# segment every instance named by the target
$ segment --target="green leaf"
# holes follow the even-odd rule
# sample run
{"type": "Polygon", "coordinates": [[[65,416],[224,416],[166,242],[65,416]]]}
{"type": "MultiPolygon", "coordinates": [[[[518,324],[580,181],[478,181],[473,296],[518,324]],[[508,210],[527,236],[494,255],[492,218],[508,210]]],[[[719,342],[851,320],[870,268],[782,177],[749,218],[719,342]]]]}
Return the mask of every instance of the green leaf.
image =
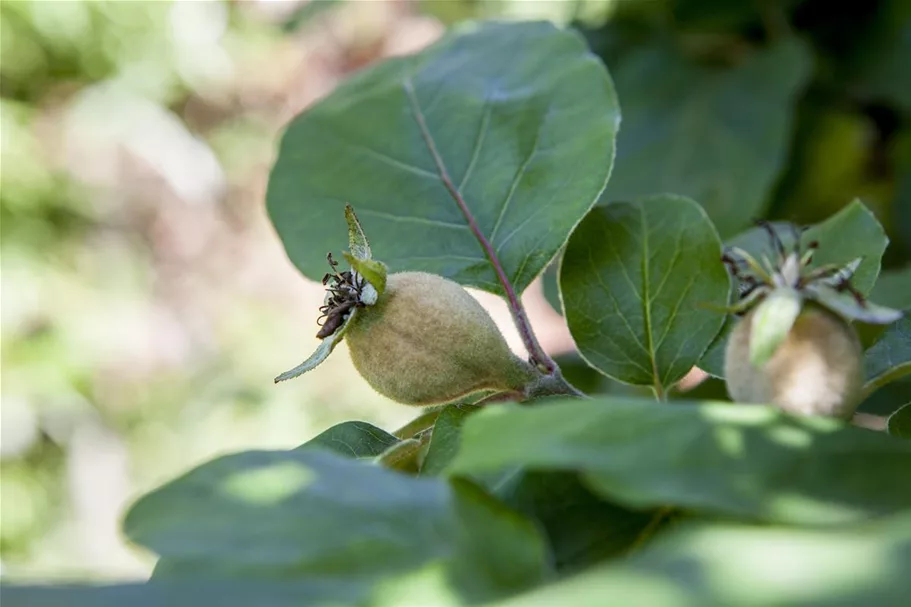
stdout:
{"type": "Polygon", "coordinates": [[[696,522],[682,526],[677,532],[665,535],[630,558],[603,565],[522,595],[490,604],[486,607],[603,607],[607,605],[646,605],[650,607],[781,605],[808,607],[830,607],[836,605],[871,605],[894,606],[907,604],[908,595],[907,555],[911,553],[911,517],[905,515],[858,528],[840,528],[824,530],[758,527],[728,523],[696,522]]]}
{"type": "Polygon", "coordinates": [[[874,324],[884,325],[897,322],[902,316],[902,312],[867,301],[859,301],[851,294],[823,284],[809,284],[806,291],[806,296],[822,304],[848,321],[857,321],[874,324]]]}
{"type": "Polygon", "coordinates": [[[906,316],[898,321],[888,326],[877,342],[864,353],[864,365],[866,382],[864,390],[868,394],[887,384],[911,373],[911,317],[906,316]]]}
{"type": "Polygon", "coordinates": [[[408,474],[417,474],[421,467],[422,453],[424,447],[424,443],[421,439],[413,438],[407,438],[391,446],[376,458],[377,463],[387,468],[399,471],[408,474]]]}
{"type": "Polygon", "coordinates": [[[613,71],[623,110],[623,126],[619,138],[615,170],[601,202],[627,200],[662,192],[673,192],[691,197],[702,204],[723,236],[730,236],[760,214],[787,157],[795,102],[811,71],[807,48],[792,39],[751,55],[734,68],[702,67],[691,62],[675,47],[644,47],[625,56],[613,71]]]}
{"type": "Polygon", "coordinates": [[[712,376],[724,379],[724,360],[728,337],[738,321],[734,316],[728,316],[725,321],[721,329],[707,349],[700,360],[697,365],[701,369],[712,376]]]}
{"type": "Polygon", "coordinates": [[[378,456],[390,447],[398,443],[399,439],[379,428],[368,423],[359,421],[347,421],[331,427],[296,449],[308,449],[316,447],[332,451],[341,455],[357,458],[370,458],[378,456]]]}
{"type": "Polygon", "coordinates": [[[365,260],[370,260],[372,257],[372,252],[366,236],[353,208],[350,204],[346,204],[344,211],[346,221],[348,225],[349,239],[349,246],[350,256],[360,261],[365,260]]]}
{"type": "Polygon", "coordinates": [[[905,439],[911,439],[911,401],[901,407],[890,416],[887,421],[887,429],[890,435],[905,439]]]}
{"type": "Polygon", "coordinates": [[[520,473],[515,482],[506,484],[495,494],[505,503],[534,520],[547,535],[553,556],[555,569],[560,573],[578,570],[597,562],[620,555],[629,550],[656,515],[650,511],[633,511],[611,503],[595,495],[580,482],[574,473],[526,471],[520,473]]]}
{"type": "Polygon", "coordinates": [[[390,59],[355,76],[295,119],[286,130],[269,182],[267,200],[269,214],[293,263],[307,276],[317,280],[323,275],[325,251],[338,249],[343,205],[350,201],[371,237],[372,253],[393,271],[423,270],[496,293],[504,293],[490,258],[496,254],[508,279],[520,293],[549,262],[604,188],[612,165],[619,110],[613,86],[604,66],[588,50],[581,36],[545,23],[501,23],[472,24],[460,27],[417,56],[390,59]]]}
{"type": "Polygon", "coordinates": [[[911,266],[898,270],[885,270],[879,276],[874,287],[869,294],[869,298],[876,303],[896,309],[911,310],[911,266]]]}
{"type": "Polygon", "coordinates": [[[849,65],[855,69],[858,82],[852,84],[852,90],[859,89],[866,98],[896,106],[906,112],[911,112],[911,88],[907,83],[907,67],[911,62],[911,7],[904,0],[893,0],[877,4],[876,20],[866,32],[857,32],[862,35],[858,50],[851,58],[849,65]]]}
{"type": "Polygon", "coordinates": [[[461,428],[467,416],[479,409],[479,407],[463,404],[446,406],[440,414],[434,425],[431,437],[429,449],[421,469],[421,475],[438,475],[450,462],[458,450],[461,428]]]}
{"type": "Polygon", "coordinates": [[[362,604],[361,598],[355,588],[327,579],[303,582],[232,580],[195,580],[158,581],[142,584],[136,583],[116,585],[16,586],[5,585],[0,588],[0,602],[5,607],[137,607],[198,607],[203,604],[224,607],[301,607],[301,597],[306,597],[306,607],[333,607],[362,604]]]}
{"type": "MultiPolygon", "coordinates": [[[[502,474],[488,474],[475,477],[507,505],[533,520],[547,534],[555,568],[561,572],[577,569],[594,562],[618,555],[629,548],[653,517],[652,512],[634,512],[608,502],[594,495],[580,483],[576,475],[564,473],[546,473],[511,469],[502,474]]],[[[460,443],[461,429],[466,419],[482,408],[450,406],[443,410],[434,428],[430,449],[421,470],[421,474],[441,474],[456,454],[460,443]]]]}
{"type": "Polygon", "coordinates": [[[322,339],[316,349],[310,357],[294,368],[282,373],[275,378],[273,382],[278,383],[290,379],[295,378],[315,368],[320,364],[327,359],[336,346],[341,340],[348,327],[358,311],[354,308],[340,326],[333,333],[322,339]]]}
{"type": "Polygon", "coordinates": [[[750,329],[750,362],[755,367],[761,367],[768,361],[787,336],[801,309],[801,297],[794,289],[776,289],[760,303],[756,310],[750,329]]]}
{"type": "Polygon", "coordinates": [[[824,221],[809,228],[801,238],[804,243],[815,241],[819,242],[819,247],[814,256],[812,266],[817,267],[831,263],[842,266],[857,258],[864,259],[851,279],[852,286],[865,295],[871,291],[879,275],[881,259],[889,241],[881,225],[871,211],[860,200],[856,199],[838,212],[824,221]]]}
{"type": "Polygon", "coordinates": [[[725,315],[705,308],[705,304],[726,305],[731,282],[720,260],[721,242],[703,209],[690,199],[669,195],[662,195],[632,203],[617,203],[594,209],[576,229],[568,242],[560,270],[560,285],[567,322],[579,351],[590,364],[607,375],[628,383],[657,386],[662,391],[685,375],[708,347],[724,322],[725,315]]]}
{"type": "Polygon", "coordinates": [[[631,508],[669,506],[776,522],[820,524],[846,524],[911,508],[911,484],[894,482],[911,470],[911,444],[827,418],[791,418],[774,407],[674,401],[673,405],[659,406],[648,400],[603,397],[584,400],[559,400],[530,407],[502,406],[482,411],[465,422],[460,452],[449,468],[451,473],[476,473],[520,465],[539,470],[579,470],[594,492],[631,508]]]}
{"type": "Polygon", "coordinates": [[[543,541],[529,523],[468,483],[448,484],[440,479],[411,478],[376,465],[313,449],[282,452],[247,452],[219,458],[196,469],[140,499],[127,514],[124,531],[131,540],[150,549],[173,563],[160,575],[187,577],[257,578],[345,582],[351,593],[367,597],[381,580],[439,564],[455,580],[454,591],[471,600],[490,598],[539,584],[545,571],[543,541]],[[491,565],[478,559],[477,554],[498,554],[506,550],[522,557],[491,565]]]}

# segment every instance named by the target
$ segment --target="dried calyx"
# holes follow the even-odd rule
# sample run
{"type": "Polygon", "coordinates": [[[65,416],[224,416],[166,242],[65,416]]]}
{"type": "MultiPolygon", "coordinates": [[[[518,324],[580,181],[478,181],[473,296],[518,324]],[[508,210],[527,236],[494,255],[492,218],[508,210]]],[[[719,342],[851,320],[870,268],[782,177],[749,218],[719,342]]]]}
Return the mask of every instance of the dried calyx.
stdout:
{"type": "Polygon", "coordinates": [[[745,315],[729,337],[725,355],[725,376],[730,397],[739,402],[771,402],[790,412],[850,417],[859,400],[862,381],[862,349],[851,321],[886,324],[901,318],[901,312],[870,303],[850,283],[862,260],[856,259],[842,266],[833,264],[813,267],[811,262],[819,243],[801,244],[801,233],[794,228],[794,244],[790,251],[770,224],[762,223],[769,235],[775,256],[774,263],[764,256],[762,265],[743,249],[729,248],[722,259],[739,283],[740,300],[729,311],[745,315]]]}
{"type": "Polygon", "coordinates": [[[315,336],[323,339],[333,334],[351,315],[355,308],[376,304],[378,296],[377,289],[355,270],[337,271],[338,265],[330,253],[326,256],[332,270],[322,278],[322,284],[328,286],[323,306],[319,308],[321,315],[317,321],[321,328],[315,336]]]}

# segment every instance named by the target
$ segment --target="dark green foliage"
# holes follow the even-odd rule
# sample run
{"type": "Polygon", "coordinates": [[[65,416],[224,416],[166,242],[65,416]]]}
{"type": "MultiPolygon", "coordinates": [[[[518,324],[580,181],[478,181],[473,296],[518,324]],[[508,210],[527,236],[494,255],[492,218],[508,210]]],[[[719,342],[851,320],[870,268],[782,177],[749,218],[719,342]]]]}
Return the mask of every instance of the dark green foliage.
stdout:
{"type": "MultiPolygon", "coordinates": [[[[911,556],[909,407],[886,388],[875,394],[877,410],[892,413],[884,433],[826,418],[792,417],[771,406],[719,402],[720,379],[703,384],[688,401],[658,402],[630,384],[652,387],[661,401],[681,396],[679,382],[695,364],[719,378],[730,319],[712,308],[730,303],[731,282],[720,261],[722,242],[772,257],[766,232],[748,226],[760,215],[775,220],[786,243],[793,239],[789,223],[811,224],[803,239],[820,243],[815,264],[861,261],[852,285],[878,302],[907,310],[910,209],[906,174],[911,123],[906,77],[911,13],[901,1],[836,5],[820,0],[737,3],[714,0],[618,2],[613,17],[579,34],[542,23],[486,22],[456,29],[420,55],[390,60],[357,74],[289,124],[269,182],[268,211],[291,260],[310,279],[323,276],[325,251],[345,248],[344,203],[354,204],[377,257],[393,270],[425,270],[502,295],[519,294],[548,266],[549,300],[559,303],[580,353],[561,358],[566,377],[593,398],[556,398],[519,404],[451,405],[397,437],[361,421],[337,425],[293,451],[237,453],[211,461],[141,498],[128,512],[123,530],[131,540],[162,557],[150,584],[102,588],[3,588],[4,607],[232,604],[419,607],[477,604],[502,607],[637,605],[905,605],[911,589],[907,568],[911,556]],[[409,465],[387,467],[401,450],[409,465]]],[[[909,370],[909,320],[905,318],[879,332],[866,333],[867,395],[909,370]]],[[[435,3],[440,14],[471,14],[485,3],[435,3]]]]}

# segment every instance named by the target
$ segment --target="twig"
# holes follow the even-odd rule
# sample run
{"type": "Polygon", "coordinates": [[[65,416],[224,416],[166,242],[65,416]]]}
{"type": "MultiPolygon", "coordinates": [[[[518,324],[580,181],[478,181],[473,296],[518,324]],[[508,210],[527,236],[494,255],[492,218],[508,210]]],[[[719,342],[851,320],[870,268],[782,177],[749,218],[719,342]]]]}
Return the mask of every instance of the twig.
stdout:
{"type": "Polygon", "coordinates": [[[520,298],[509,280],[493,246],[480,229],[475,219],[458,189],[453,184],[440,154],[430,133],[410,79],[406,79],[403,85],[412,107],[412,111],[430,153],[436,165],[442,182],[455,201],[465,218],[471,231],[482,247],[503,289],[513,319],[533,365],[544,373],[551,374],[558,370],[557,365],[541,346],[534,333],[520,298]]]}

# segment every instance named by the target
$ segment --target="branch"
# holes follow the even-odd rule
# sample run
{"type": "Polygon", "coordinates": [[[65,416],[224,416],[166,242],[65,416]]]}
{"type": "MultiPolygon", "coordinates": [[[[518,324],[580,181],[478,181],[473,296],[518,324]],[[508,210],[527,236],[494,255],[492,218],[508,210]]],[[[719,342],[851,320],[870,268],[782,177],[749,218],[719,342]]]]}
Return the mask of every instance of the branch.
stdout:
{"type": "Polygon", "coordinates": [[[502,287],[514,321],[533,365],[541,371],[550,375],[558,373],[558,366],[541,346],[534,333],[520,298],[509,280],[492,244],[483,234],[460,192],[454,185],[433,140],[420,107],[411,81],[406,79],[403,85],[412,107],[413,113],[426,144],[438,170],[441,180],[465,217],[469,228],[479,242],[493,268],[498,280],[502,287]]]}

